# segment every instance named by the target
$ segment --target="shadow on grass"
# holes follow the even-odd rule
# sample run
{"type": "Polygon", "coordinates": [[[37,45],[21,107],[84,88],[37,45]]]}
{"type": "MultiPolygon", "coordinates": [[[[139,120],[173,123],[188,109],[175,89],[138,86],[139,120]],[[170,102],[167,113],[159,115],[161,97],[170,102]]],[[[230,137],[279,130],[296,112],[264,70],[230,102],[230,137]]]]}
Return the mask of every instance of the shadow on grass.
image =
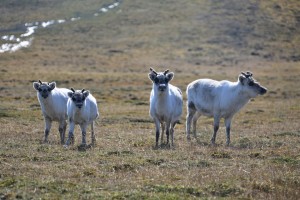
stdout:
{"type": "Polygon", "coordinates": [[[152,147],[153,150],[175,150],[176,146],[175,143],[172,147],[169,143],[162,143],[161,145],[155,146],[152,147]]]}
{"type": "Polygon", "coordinates": [[[77,150],[79,151],[83,151],[83,152],[93,148],[95,147],[95,144],[81,144],[77,146],[77,150]]]}

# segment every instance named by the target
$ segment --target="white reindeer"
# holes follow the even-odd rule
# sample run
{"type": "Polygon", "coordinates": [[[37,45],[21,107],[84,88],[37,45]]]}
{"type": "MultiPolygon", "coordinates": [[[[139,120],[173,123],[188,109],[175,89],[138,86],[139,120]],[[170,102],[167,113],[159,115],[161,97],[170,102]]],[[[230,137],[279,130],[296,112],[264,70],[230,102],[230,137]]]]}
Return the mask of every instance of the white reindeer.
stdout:
{"type": "Polygon", "coordinates": [[[225,122],[227,138],[226,143],[227,147],[230,143],[230,130],[231,122],[233,115],[239,111],[251,98],[255,98],[258,94],[262,95],[266,93],[267,89],[262,86],[257,82],[253,78],[251,72],[242,72],[239,77],[237,82],[232,82],[225,80],[221,81],[217,81],[209,79],[202,79],[196,80],[191,83],[187,86],[187,112],[186,127],[187,139],[190,140],[190,134],[191,120],[193,123],[193,133],[196,138],[196,125],[198,118],[202,115],[214,117],[214,132],[212,136],[211,141],[212,145],[215,145],[216,136],[219,126],[220,118],[224,118],[225,122]]]}
{"type": "Polygon", "coordinates": [[[156,127],[156,147],[158,147],[158,144],[160,132],[160,124],[162,128],[161,143],[163,143],[163,135],[166,126],[167,144],[169,144],[169,132],[171,135],[171,144],[173,147],[174,137],[174,128],[177,122],[178,123],[182,113],[182,103],[183,105],[182,94],[180,89],[168,83],[172,80],[173,76],[174,78],[174,73],[167,70],[163,72],[156,73],[151,67],[150,69],[149,78],[153,83],[152,90],[150,96],[150,115],[153,119],[156,127]]]}
{"type": "Polygon", "coordinates": [[[44,136],[45,134],[44,142],[47,143],[48,141],[48,136],[51,128],[52,122],[52,121],[56,121],[59,122],[59,130],[61,143],[64,144],[65,134],[66,128],[67,110],[68,92],[70,92],[71,91],[65,88],[56,88],[56,83],[54,82],[49,83],[45,82],[41,82],[40,80],[36,82],[33,83],[33,87],[37,92],[38,101],[39,101],[42,111],[44,117],[45,125],[44,136]]]}
{"type": "Polygon", "coordinates": [[[86,130],[88,125],[91,124],[91,135],[92,145],[94,145],[96,140],[95,138],[94,129],[94,122],[95,120],[99,115],[97,104],[96,100],[90,92],[84,89],[75,91],[72,87],[70,92],[68,92],[69,99],[67,103],[67,112],[70,129],[69,127],[69,133],[67,141],[64,147],[68,147],[69,144],[74,143],[74,132],[75,124],[79,124],[82,132],[82,141],[81,145],[86,146],[86,130]]]}

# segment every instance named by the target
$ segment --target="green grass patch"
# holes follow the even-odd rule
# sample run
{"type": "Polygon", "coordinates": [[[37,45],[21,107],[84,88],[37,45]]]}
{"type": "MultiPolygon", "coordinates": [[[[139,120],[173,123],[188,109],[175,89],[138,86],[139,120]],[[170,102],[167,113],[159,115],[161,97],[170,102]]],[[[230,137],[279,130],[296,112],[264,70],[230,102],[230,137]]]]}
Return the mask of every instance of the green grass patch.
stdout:
{"type": "Polygon", "coordinates": [[[206,168],[212,166],[212,163],[208,161],[204,160],[198,160],[196,161],[189,161],[188,164],[189,167],[206,168]]]}
{"type": "Polygon", "coordinates": [[[161,159],[146,159],[146,162],[152,164],[153,165],[157,165],[158,166],[166,162],[163,158],[159,158],[161,159]]]}
{"type": "Polygon", "coordinates": [[[203,197],[205,193],[201,190],[199,188],[180,186],[162,185],[150,185],[145,187],[145,190],[149,192],[167,193],[173,193],[180,194],[180,196],[189,195],[189,196],[198,197],[203,197]]]}
{"type": "Polygon", "coordinates": [[[269,193],[273,191],[274,190],[274,186],[271,183],[263,182],[254,181],[252,184],[252,189],[254,190],[258,190],[265,193],[269,193]]]}
{"type": "Polygon", "coordinates": [[[227,159],[231,159],[232,157],[229,152],[221,151],[216,151],[212,153],[211,156],[213,158],[220,159],[224,159],[222,158],[227,159]]]}
{"type": "Polygon", "coordinates": [[[249,154],[250,159],[251,158],[260,159],[264,159],[265,157],[262,153],[258,152],[253,152],[249,154]]]}
{"type": "Polygon", "coordinates": [[[125,151],[111,151],[107,152],[107,155],[110,156],[114,155],[117,156],[121,156],[132,155],[135,153],[131,151],[123,150],[125,151]]]}
{"type": "Polygon", "coordinates": [[[240,194],[241,194],[243,190],[242,189],[231,184],[226,182],[224,183],[217,183],[210,185],[207,188],[206,186],[206,190],[214,196],[221,197],[235,196],[235,197],[240,194]]]}
{"type": "Polygon", "coordinates": [[[291,136],[292,137],[300,137],[300,132],[299,131],[297,132],[287,132],[275,133],[274,136],[279,137],[291,136]]]}
{"type": "Polygon", "coordinates": [[[274,163],[281,164],[299,165],[300,165],[300,160],[299,158],[295,158],[287,156],[277,156],[279,157],[272,158],[272,160],[274,163]]]}
{"type": "Polygon", "coordinates": [[[250,139],[246,138],[242,138],[238,141],[237,146],[240,148],[252,148],[254,145],[252,141],[250,139]]]}
{"type": "Polygon", "coordinates": [[[14,186],[12,185],[16,184],[17,181],[15,179],[11,178],[6,178],[8,179],[2,180],[0,182],[0,188],[4,188],[14,186]]]}
{"type": "Polygon", "coordinates": [[[127,171],[131,171],[135,169],[135,166],[129,163],[124,163],[120,164],[114,165],[112,167],[112,171],[117,172],[124,171],[122,172],[127,171]]]}

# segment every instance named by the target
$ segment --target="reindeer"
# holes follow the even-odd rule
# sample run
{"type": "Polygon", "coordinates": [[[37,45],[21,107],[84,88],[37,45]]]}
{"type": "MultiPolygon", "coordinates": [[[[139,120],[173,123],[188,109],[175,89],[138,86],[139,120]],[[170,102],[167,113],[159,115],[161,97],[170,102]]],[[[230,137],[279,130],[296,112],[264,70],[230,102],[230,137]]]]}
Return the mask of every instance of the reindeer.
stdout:
{"type": "Polygon", "coordinates": [[[88,125],[91,124],[91,140],[92,145],[94,145],[96,140],[95,138],[94,129],[94,122],[99,115],[96,99],[93,96],[89,91],[84,89],[75,91],[72,87],[71,90],[68,94],[69,98],[67,104],[67,111],[68,119],[70,126],[69,132],[68,139],[64,147],[68,147],[71,143],[74,143],[74,132],[75,124],[79,124],[82,132],[82,141],[81,145],[85,146],[86,144],[86,130],[88,125]]]}
{"type": "Polygon", "coordinates": [[[156,72],[154,69],[150,68],[149,78],[153,83],[153,87],[150,96],[150,112],[149,110],[150,115],[154,121],[156,128],[156,147],[158,147],[158,143],[160,134],[160,124],[162,128],[161,143],[163,143],[163,135],[166,127],[167,145],[169,145],[169,132],[171,136],[171,146],[174,146],[174,128],[177,122],[178,123],[182,113],[182,106],[183,102],[182,97],[182,93],[180,89],[168,83],[174,78],[174,73],[167,70],[163,72],[156,72]]]}
{"type": "Polygon", "coordinates": [[[234,115],[236,113],[252,98],[254,98],[258,95],[262,95],[266,93],[267,89],[259,84],[253,77],[253,74],[250,72],[241,72],[237,82],[232,82],[225,80],[221,81],[217,81],[209,79],[202,79],[196,80],[190,83],[187,87],[186,94],[187,92],[187,110],[186,129],[187,139],[190,140],[190,132],[191,122],[193,122],[193,133],[196,138],[196,125],[198,118],[202,115],[214,117],[214,132],[212,136],[211,141],[212,145],[216,145],[215,144],[216,137],[219,126],[220,118],[225,118],[226,133],[227,135],[226,145],[229,146],[230,142],[230,132],[231,122],[234,115]]]}
{"type": "Polygon", "coordinates": [[[33,82],[33,87],[37,92],[38,101],[39,101],[42,111],[44,117],[45,125],[44,136],[45,134],[44,143],[48,143],[48,136],[51,128],[52,122],[52,121],[56,121],[59,122],[59,129],[61,144],[64,144],[65,134],[67,123],[66,124],[67,114],[67,108],[68,94],[69,90],[65,88],[56,88],[56,83],[54,82],[49,83],[45,82],[41,82],[40,80],[37,82],[33,82]]]}

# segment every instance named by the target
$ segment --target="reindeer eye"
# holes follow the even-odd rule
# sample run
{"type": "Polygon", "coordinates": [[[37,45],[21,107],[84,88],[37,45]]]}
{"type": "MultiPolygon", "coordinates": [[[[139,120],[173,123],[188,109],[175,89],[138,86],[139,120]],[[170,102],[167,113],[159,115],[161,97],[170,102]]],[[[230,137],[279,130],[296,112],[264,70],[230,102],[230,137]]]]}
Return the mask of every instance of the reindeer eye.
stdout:
{"type": "Polygon", "coordinates": [[[248,85],[250,86],[253,86],[254,84],[254,82],[252,81],[251,82],[250,81],[248,85]]]}
{"type": "Polygon", "coordinates": [[[159,79],[157,78],[155,78],[154,81],[157,85],[159,83],[159,79]]]}
{"type": "Polygon", "coordinates": [[[71,98],[73,99],[71,100],[76,101],[76,98],[74,97],[71,98]]]}
{"type": "Polygon", "coordinates": [[[42,89],[40,88],[37,90],[40,92],[42,92],[42,89]]]}

